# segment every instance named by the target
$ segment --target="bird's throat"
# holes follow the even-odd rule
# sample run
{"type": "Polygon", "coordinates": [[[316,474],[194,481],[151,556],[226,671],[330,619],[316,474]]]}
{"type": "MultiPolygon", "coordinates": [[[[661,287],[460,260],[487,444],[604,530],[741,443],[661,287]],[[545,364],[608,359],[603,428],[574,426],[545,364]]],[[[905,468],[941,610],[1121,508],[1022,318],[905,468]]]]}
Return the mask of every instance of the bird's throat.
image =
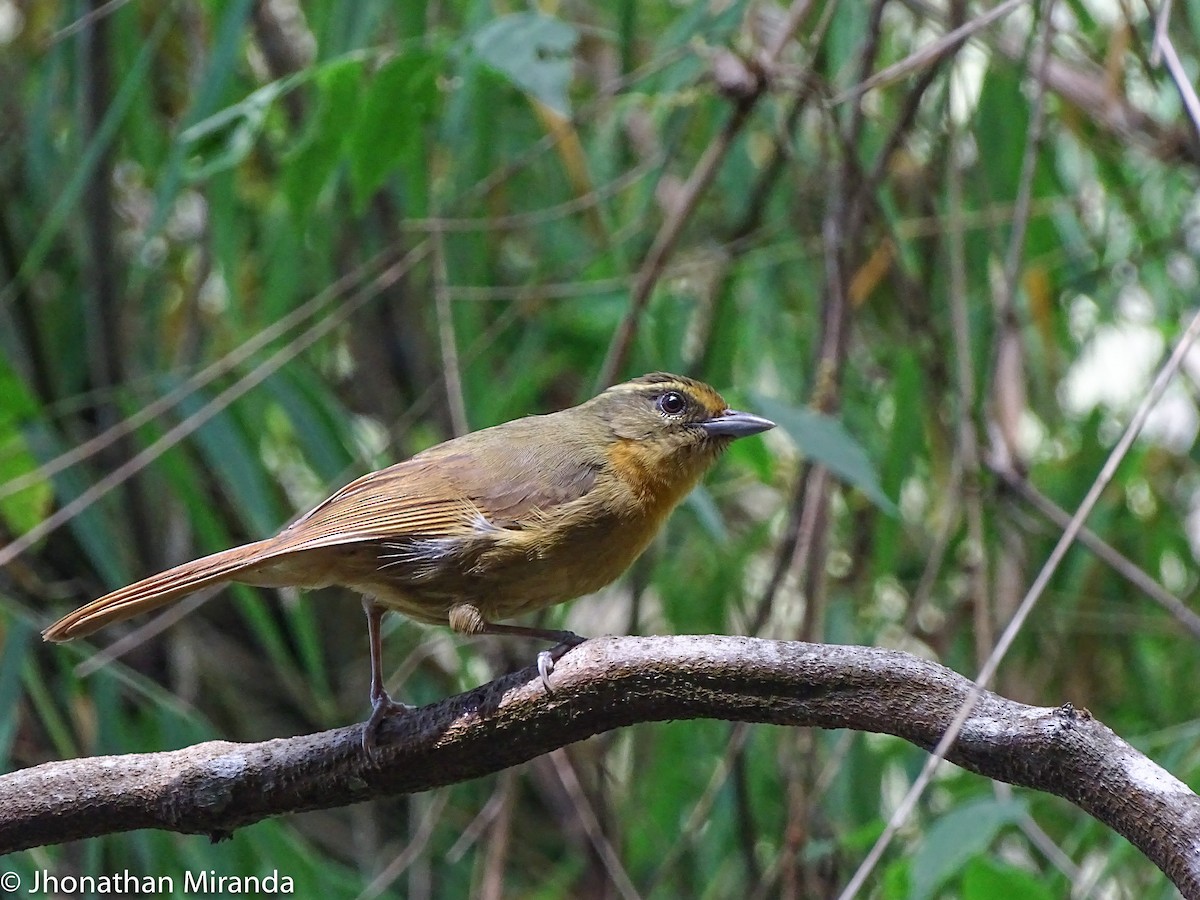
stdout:
{"type": "Polygon", "coordinates": [[[689,451],[664,454],[660,448],[641,440],[625,439],[617,442],[609,451],[609,460],[614,472],[642,507],[642,513],[656,519],[664,518],[693,488],[715,459],[715,448],[699,447],[689,451]]]}

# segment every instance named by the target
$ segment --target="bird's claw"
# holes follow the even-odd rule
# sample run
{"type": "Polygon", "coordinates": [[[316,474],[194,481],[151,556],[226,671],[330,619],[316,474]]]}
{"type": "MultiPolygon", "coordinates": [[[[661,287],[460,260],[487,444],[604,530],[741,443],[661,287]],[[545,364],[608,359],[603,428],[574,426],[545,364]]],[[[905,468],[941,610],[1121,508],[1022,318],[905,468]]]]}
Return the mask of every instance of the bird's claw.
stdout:
{"type": "Polygon", "coordinates": [[[538,653],[536,662],[538,671],[543,685],[547,693],[553,693],[549,681],[549,676],[553,672],[555,661],[550,650],[546,650],[538,653]]]}
{"type": "Polygon", "coordinates": [[[549,680],[550,674],[554,671],[555,663],[574,647],[584,642],[586,638],[567,632],[570,636],[548,650],[541,651],[537,656],[536,661],[538,671],[543,685],[547,693],[553,693],[549,680]]]}
{"type": "Polygon", "coordinates": [[[361,739],[363,749],[369,759],[375,762],[376,756],[378,732],[384,720],[390,716],[412,711],[415,707],[391,699],[385,692],[382,696],[373,698],[371,715],[364,724],[361,739]]]}

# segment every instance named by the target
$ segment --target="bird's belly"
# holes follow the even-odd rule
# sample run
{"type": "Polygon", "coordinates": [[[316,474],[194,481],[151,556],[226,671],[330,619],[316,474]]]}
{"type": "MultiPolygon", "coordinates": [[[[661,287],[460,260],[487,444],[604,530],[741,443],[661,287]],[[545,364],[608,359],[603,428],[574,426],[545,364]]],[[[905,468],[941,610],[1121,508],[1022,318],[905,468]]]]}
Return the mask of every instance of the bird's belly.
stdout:
{"type": "Polygon", "coordinates": [[[618,578],[640,553],[644,545],[630,546],[626,541],[592,540],[588,541],[566,541],[518,559],[499,561],[487,578],[487,584],[483,585],[477,603],[487,618],[504,619],[540,609],[598,591],[618,578]]]}
{"type": "Polygon", "coordinates": [[[618,523],[602,522],[570,528],[556,540],[536,539],[540,532],[505,531],[497,538],[446,539],[438,543],[418,541],[375,548],[376,561],[350,586],[409,618],[432,624],[447,624],[450,608],[459,603],[474,604],[488,621],[500,620],[530,612],[597,591],[619,577],[643,551],[657,529],[656,524],[625,520],[618,523]]]}

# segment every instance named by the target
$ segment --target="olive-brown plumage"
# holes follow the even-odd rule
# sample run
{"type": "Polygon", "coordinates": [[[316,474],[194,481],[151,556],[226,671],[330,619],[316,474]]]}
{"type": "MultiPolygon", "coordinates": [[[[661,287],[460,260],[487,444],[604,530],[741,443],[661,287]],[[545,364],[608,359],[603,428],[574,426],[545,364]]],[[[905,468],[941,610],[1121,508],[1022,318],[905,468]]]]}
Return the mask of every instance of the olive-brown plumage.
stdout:
{"type": "Polygon", "coordinates": [[[495,624],[502,620],[590,593],[615,580],[646,547],[670,512],[734,438],[773,428],[768,420],[731,410],[711,386],[679,376],[656,372],[615,386],[579,406],[548,415],[525,417],[447,441],[400,463],[355,480],[271,538],[220,552],[176,567],[106,595],[70,613],[44,631],[46,640],[62,641],[86,635],[106,625],[154,609],[211,584],[234,581],[260,586],[313,588],[340,584],[363,595],[371,644],[373,714],[363,735],[369,750],[379,721],[397,708],[383,689],[378,626],[383,610],[395,610],[417,621],[448,625],[459,632],[520,634],[556,641],[559,646],[538,658],[544,678],[558,655],[582,639],[570,633],[495,624]]]}

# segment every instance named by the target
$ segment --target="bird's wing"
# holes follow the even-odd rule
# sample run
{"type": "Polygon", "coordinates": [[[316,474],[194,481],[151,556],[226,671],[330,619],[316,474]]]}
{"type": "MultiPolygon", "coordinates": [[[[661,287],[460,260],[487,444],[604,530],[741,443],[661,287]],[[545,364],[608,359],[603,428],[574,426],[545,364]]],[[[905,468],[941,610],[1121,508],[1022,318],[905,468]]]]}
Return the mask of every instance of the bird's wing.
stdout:
{"type": "Polygon", "coordinates": [[[275,552],[287,552],[354,543],[394,539],[410,535],[448,537],[469,535],[482,512],[435,469],[412,459],[363,476],[342,488],[282,531],[275,540],[275,552]]]}
{"type": "Polygon", "coordinates": [[[468,537],[497,528],[520,528],[523,522],[583,496],[594,484],[595,468],[570,461],[571,454],[511,446],[501,453],[482,453],[469,444],[461,448],[424,454],[352,481],[280,533],[274,541],[273,552],[288,552],[361,542],[394,540],[405,537],[438,538],[468,537]]]}
{"type": "Polygon", "coordinates": [[[598,469],[577,447],[559,443],[523,445],[515,441],[501,454],[472,455],[459,458],[449,469],[457,485],[483,512],[490,522],[500,527],[519,528],[526,522],[583,497],[594,487],[598,469]],[[490,464],[481,464],[485,458],[490,464]]]}

